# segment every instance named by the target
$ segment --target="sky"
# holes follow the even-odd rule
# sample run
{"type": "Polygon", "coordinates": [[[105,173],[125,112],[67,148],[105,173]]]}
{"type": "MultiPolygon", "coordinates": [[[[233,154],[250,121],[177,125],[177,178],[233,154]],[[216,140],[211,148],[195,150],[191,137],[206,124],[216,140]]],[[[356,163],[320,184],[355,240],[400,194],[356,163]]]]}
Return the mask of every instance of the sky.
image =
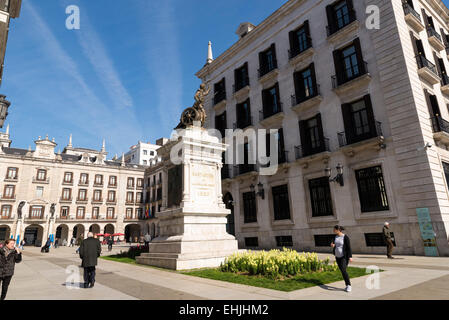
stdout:
{"type": "Polygon", "coordinates": [[[55,138],[58,145],[55,151],[64,150],[72,133],[74,147],[101,149],[102,140],[106,138],[106,146],[110,159],[116,154],[120,155],[139,141],[153,142],[160,137],[169,137],[173,129],[178,123],[181,112],[193,104],[193,96],[201,81],[194,75],[206,62],[208,40],[212,41],[215,58],[239,39],[235,32],[240,23],[248,21],[257,25],[286,2],[286,0],[238,0],[216,1],[192,0],[45,0],[23,0],[20,18],[12,20],[9,35],[2,86],[0,90],[12,103],[3,131],[9,122],[13,148],[34,148],[34,142],[39,136],[55,138]],[[70,30],[66,28],[66,8],[70,5],[77,5],[80,10],[80,30],[70,30]]]}

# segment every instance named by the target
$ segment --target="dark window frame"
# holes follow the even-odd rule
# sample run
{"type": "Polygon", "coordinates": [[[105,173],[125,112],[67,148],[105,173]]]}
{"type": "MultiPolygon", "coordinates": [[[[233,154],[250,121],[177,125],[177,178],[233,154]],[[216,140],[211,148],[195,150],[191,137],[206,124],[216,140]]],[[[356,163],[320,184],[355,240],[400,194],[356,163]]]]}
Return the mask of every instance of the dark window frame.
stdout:
{"type": "Polygon", "coordinates": [[[382,165],[355,170],[355,173],[362,213],[385,211],[389,211],[390,209],[386,187],[382,167],[382,165]]]}
{"type": "Polygon", "coordinates": [[[291,210],[288,184],[283,185],[277,186],[272,187],[273,209],[274,221],[286,220],[291,220],[291,210]]]}
{"type": "Polygon", "coordinates": [[[334,215],[333,209],[332,196],[330,188],[330,182],[328,177],[323,177],[319,178],[311,179],[308,182],[309,188],[312,213],[312,218],[319,217],[326,217],[334,215]]]}
{"type": "Polygon", "coordinates": [[[257,221],[257,201],[255,192],[246,192],[242,194],[243,202],[243,209],[244,223],[256,223],[257,221]]]}

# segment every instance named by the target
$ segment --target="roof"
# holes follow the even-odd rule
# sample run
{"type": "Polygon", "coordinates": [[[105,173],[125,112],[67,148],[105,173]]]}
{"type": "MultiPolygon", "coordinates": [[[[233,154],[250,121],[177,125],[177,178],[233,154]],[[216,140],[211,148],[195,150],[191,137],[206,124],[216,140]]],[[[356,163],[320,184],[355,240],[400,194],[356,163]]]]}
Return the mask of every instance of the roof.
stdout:
{"type": "Polygon", "coordinates": [[[14,155],[18,155],[23,156],[27,154],[28,152],[28,150],[24,149],[11,148],[3,147],[3,149],[2,149],[5,154],[14,155]]]}

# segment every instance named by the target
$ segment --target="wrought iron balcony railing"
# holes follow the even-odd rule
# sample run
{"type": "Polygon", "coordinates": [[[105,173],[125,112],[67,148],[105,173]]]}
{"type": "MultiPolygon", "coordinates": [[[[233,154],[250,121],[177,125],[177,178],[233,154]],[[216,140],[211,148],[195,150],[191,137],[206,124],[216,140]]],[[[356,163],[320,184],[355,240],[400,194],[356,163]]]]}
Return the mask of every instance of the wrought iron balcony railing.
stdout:
{"type": "Polygon", "coordinates": [[[426,68],[427,68],[433,72],[431,73],[433,73],[438,76],[438,74],[436,66],[425,57],[423,55],[420,55],[416,56],[418,67],[419,69],[426,68]]]}
{"type": "Polygon", "coordinates": [[[244,129],[252,125],[253,123],[253,121],[252,116],[250,116],[246,119],[238,119],[237,122],[235,122],[233,126],[234,130],[239,129],[244,129]]]}
{"type": "Polygon", "coordinates": [[[330,152],[329,142],[329,138],[324,138],[321,140],[317,142],[315,146],[310,145],[312,144],[297,146],[295,148],[295,155],[297,160],[306,157],[324,152],[330,152]]]}
{"type": "Polygon", "coordinates": [[[312,48],[312,39],[310,36],[306,36],[305,46],[302,49],[298,47],[293,47],[290,49],[288,51],[289,58],[290,60],[294,58],[300,54],[311,48],[312,48]]]}
{"type": "Polygon", "coordinates": [[[312,87],[312,90],[308,94],[298,95],[295,94],[291,96],[291,100],[292,106],[293,107],[308,100],[320,95],[320,86],[316,84],[312,87]]]}
{"type": "MultiPolygon", "coordinates": [[[[375,128],[374,130],[367,133],[358,135],[352,134],[348,135],[346,131],[344,132],[338,133],[338,139],[340,147],[342,147],[356,143],[373,138],[379,137],[383,136],[382,127],[382,126],[381,122],[377,121],[375,123],[375,128]]],[[[353,131],[352,127],[350,130],[353,131]]]]}
{"type": "Polygon", "coordinates": [[[263,110],[259,111],[260,118],[260,122],[261,121],[279,113],[281,113],[283,110],[283,104],[282,102],[278,102],[278,103],[269,107],[264,107],[263,110]]]}
{"type": "Polygon", "coordinates": [[[417,19],[421,21],[421,15],[413,8],[407,3],[403,3],[404,13],[406,15],[411,14],[417,18],[417,19]]]}
{"type": "Polygon", "coordinates": [[[449,122],[438,116],[436,117],[431,118],[432,124],[432,128],[434,133],[441,132],[449,133],[449,122]]]}
{"type": "Polygon", "coordinates": [[[359,62],[357,66],[353,66],[349,69],[344,70],[344,72],[340,74],[334,75],[332,77],[332,83],[333,89],[335,89],[344,84],[350,81],[358,78],[364,75],[369,73],[368,68],[368,63],[364,61],[363,61],[361,65],[359,62]]]}

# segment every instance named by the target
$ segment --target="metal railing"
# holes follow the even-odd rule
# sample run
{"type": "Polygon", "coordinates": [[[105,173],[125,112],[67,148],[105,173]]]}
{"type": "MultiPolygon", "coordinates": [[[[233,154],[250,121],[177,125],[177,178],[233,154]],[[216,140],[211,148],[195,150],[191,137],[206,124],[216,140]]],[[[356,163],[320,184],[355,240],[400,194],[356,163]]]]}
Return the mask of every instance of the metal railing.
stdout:
{"type": "Polygon", "coordinates": [[[250,84],[250,81],[248,76],[246,76],[243,81],[239,82],[236,82],[233,86],[233,92],[234,94],[247,86],[251,85],[250,84]]]}
{"type": "Polygon", "coordinates": [[[404,13],[406,15],[411,14],[417,18],[417,19],[421,21],[421,15],[413,8],[407,3],[403,3],[404,13]]]}
{"type": "Polygon", "coordinates": [[[368,63],[364,61],[363,60],[362,65],[362,67],[359,62],[357,66],[358,73],[354,74],[353,69],[355,68],[351,68],[351,71],[352,75],[348,75],[350,69],[347,69],[341,74],[334,75],[330,78],[332,78],[332,83],[333,89],[335,89],[344,84],[350,81],[358,78],[364,75],[369,73],[368,67],[368,63]]]}
{"type": "Polygon", "coordinates": [[[311,48],[312,48],[312,39],[310,36],[306,36],[306,45],[302,50],[298,47],[293,47],[288,50],[288,55],[290,60],[294,58],[300,54],[306,51],[311,48]]]}
{"type": "Polygon", "coordinates": [[[277,114],[283,112],[283,103],[279,101],[275,107],[274,105],[269,108],[265,107],[263,108],[264,110],[259,111],[260,122],[261,121],[277,114]]]}
{"type": "Polygon", "coordinates": [[[342,26],[338,26],[338,25],[336,22],[335,24],[326,26],[326,30],[327,34],[328,37],[341,30],[352,23],[357,20],[356,14],[355,10],[351,9],[348,13],[349,21],[343,25],[342,26]]]}
{"type": "Polygon", "coordinates": [[[224,91],[219,91],[214,94],[214,100],[213,98],[214,104],[215,105],[216,105],[222,101],[226,100],[226,92],[224,91]]]}
{"type": "Polygon", "coordinates": [[[434,133],[440,132],[444,132],[449,133],[449,122],[438,116],[435,117],[431,118],[432,124],[432,128],[434,133]]]}
{"type": "Polygon", "coordinates": [[[441,76],[441,84],[442,86],[449,85],[449,77],[446,73],[442,73],[441,76]]]}
{"type": "Polygon", "coordinates": [[[265,65],[260,67],[262,68],[258,69],[258,78],[260,79],[267,74],[274,70],[278,68],[278,66],[277,59],[274,59],[272,65],[265,65]]]}
{"type": "Polygon", "coordinates": [[[377,137],[379,137],[383,136],[382,127],[382,123],[376,120],[375,125],[375,130],[361,135],[350,135],[348,139],[347,131],[338,133],[338,139],[340,147],[343,147],[349,145],[366,140],[377,137]]]}
{"type": "Polygon", "coordinates": [[[433,72],[431,73],[433,73],[438,76],[438,74],[436,66],[425,57],[423,55],[419,55],[417,56],[416,56],[418,67],[418,69],[427,68],[433,72]]]}
{"type": "Polygon", "coordinates": [[[433,27],[429,26],[427,28],[428,37],[432,37],[432,36],[437,38],[440,42],[442,42],[442,38],[441,36],[433,27]]]}
{"type": "Polygon", "coordinates": [[[235,165],[233,169],[234,173],[234,177],[250,172],[256,171],[256,169],[255,164],[241,164],[239,165],[235,165]]]}
{"type": "Polygon", "coordinates": [[[313,147],[309,144],[310,145],[305,145],[295,146],[295,154],[296,160],[301,159],[305,157],[317,154],[324,152],[330,152],[329,142],[329,138],[323,138],[323,139],[319,141],[319,146],[313,147]]]}
{"type": "Polygon", "coordinates": [[[292,107],[293,107],[308,100],[320,95],[320,86],[316,84],[312,87],[312,94],[307,95],[303,95],[299,96],[295,94],[291,96],[291,103],[292,107]]]}
{"type": "Polygon", "coordinates": [[[241,120],[237,120],[233,125],[234,130],[239,129],[244,129],[252,125],[253,124],[253,120],[252,116],[248,116],[250,117],[244,120],[246,121],[241,120]]]}

